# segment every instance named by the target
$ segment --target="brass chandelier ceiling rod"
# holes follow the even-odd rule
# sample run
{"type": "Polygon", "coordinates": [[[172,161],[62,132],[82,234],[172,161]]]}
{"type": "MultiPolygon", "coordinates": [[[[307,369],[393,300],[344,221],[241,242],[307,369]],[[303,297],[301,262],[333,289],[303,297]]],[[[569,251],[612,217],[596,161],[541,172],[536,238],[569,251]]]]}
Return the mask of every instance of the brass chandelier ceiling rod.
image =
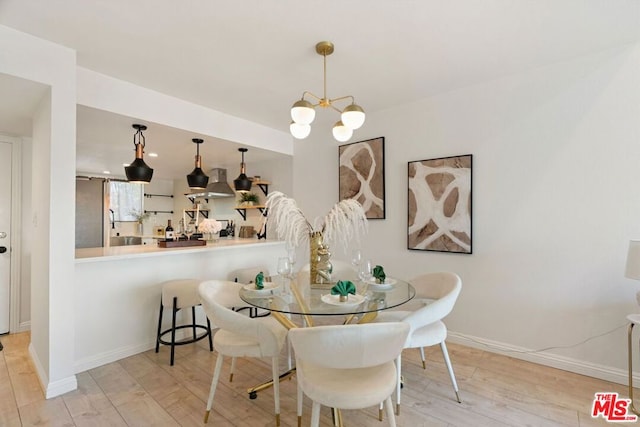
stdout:
{"type": "Polygon", "coordinates": [[[291,111],[292,121],[290,125],[290,129],[291,133],[295,138],[302,139],[306,138],[310,132],[310,125],[315,118],[315,108],[319,106],[323,108],[331,108],[341,114],[341,120],[335,123],[333,129],[333,135],[336,140],[344,142],[350,139],[354,130],[360,128],[365,120],[365,114],[363,109],[355,103],[354,97],[350,95],[329,99],[327,95],[327,63],[326,58],[334,52],[334,44],[325,40],[316,44],[316,53],[323,56],[323,97],[320,97],[308,91],[304,91],[301,99],[293,104],[291,111]],[[342,100],[350,99],[351,103],[341,110],[333,104],[342,100]],[[317,99],[317,104],[312,104],[304,98],[307,96],[317,99]]]}

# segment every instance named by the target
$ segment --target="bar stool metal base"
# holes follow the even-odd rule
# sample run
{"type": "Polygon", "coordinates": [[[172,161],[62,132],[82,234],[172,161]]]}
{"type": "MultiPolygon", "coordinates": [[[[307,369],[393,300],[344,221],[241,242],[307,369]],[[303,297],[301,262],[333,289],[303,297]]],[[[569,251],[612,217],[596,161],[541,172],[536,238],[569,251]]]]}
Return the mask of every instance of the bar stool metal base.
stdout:
{"type": "Polygon", "coordinates": [[[208,337],[210,350],[213,351],[213,345],[210,322],[207,317],[207,326],[196,324],[195,307],[191,306],[192,323],[190,324],[176,326],[176,316],[180,308],[177,308],[177,298],[173,297],[172,322],[171,328],[161,331],[163,312],[164,307],[161,300],[160,304],[157,336],[155,352],[158,353],[160,344],[167,345],[171,347],[170,366],[174,366],[175,350],[175,346],[194,343],[208,337]],[[183,339],[176,341],[176,331],[182,329],[188,328],[192,330],[192,337],[183,339]],[[169,341],[162,338],[167,334],[171,334],[171,338],[169,341]],[[205,331],[198,335],[197,330],[205,331]]]}

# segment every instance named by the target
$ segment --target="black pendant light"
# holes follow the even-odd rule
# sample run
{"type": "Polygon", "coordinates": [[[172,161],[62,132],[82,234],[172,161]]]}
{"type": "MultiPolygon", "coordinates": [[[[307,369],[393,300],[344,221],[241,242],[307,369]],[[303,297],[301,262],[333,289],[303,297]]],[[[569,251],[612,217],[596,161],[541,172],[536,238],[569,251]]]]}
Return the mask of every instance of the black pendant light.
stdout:
{"type": "Polygon", "coordinates": [[[153,173],[153,169],[148,166],[143,160],[143,156],[145,144],[145,138],[142,132],[147,129],[147,126],[138,124],[133,124],[132,127],[137,130],[134,136],[133,140],[135,148],[136,156],[135,160],[130,165],[125,167],[126,176],[129,182],[146,184],[151,181],[153,173]]]}
{"type": "Polygon", "coordinates": [[[195,169],[191,173],[187,175],[188,186],[192,189],[197,190],[206,188],[209,180],[209,177],[202,171],[201,166],[201,157],[199,153],[199,146],[203,143],[202,139],[195,138],[191,141],[196,144],[197,148],[197,153],[195,157],[195,169]]]}
{"type": "Polygon", "coordinates": [[[242,160],[241,165],[240,174],[237,179],[234,180],[234,184],[235,190],[242,193],[250,191],[252,185],[252,181],[246,176],[245,171],[244,153],[249,150],[246,148],[241,148],[237,149],[242,153],[242,160]]]}

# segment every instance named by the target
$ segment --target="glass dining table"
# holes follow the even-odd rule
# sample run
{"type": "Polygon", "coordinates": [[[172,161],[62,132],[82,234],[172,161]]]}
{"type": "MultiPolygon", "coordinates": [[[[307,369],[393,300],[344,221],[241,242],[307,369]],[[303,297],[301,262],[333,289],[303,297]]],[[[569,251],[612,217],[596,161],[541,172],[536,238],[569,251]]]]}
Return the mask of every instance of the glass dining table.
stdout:
{"type": "Polygon", "coordinates": [[[396,278],[387,278],[384,284],[379,284],[374,281],[356,281],[356,294],[348,295],[347,301],[340,301],[339,295],[331,295],[331,284],[323,285],[304,283],[299,283],[294,279],[275,276],[265,283],[264,289],[256,289],[254,284],[245,285],[240,291],[240,296],[243,301],[252,306],[268,311],[287,328],[298,327],[291,319],[291,315],[299,315],[303,317],[305,326],[314,326],[314,317],[341,316],[347,316],[343,323],[365,323],[375,318],[377,312],[397,307],[408,302],[415,297],[415,289],[410,283],[396,278]]]}
{"type": "MultiPolygon", "coordinates": [[[[318,317],[326,318],[343,318],[340,323],[346,324],[353,323],[366,323],[374,320],[378,312],[396,307],[406,303],[415,297],[415,288],[408,282],[394,278],[387,278],[384,284],[379,284],[372,281],[355,281],[356,293],[347,297],[346,301],[342,302],[338,295],[331,295],[332,284],[323,285],[311,284],[305,281],[300,283],[295,279],[276,276],[272,276],[265,281],[262,289],[257,289],[253,283],[243,286],[240,291],[240,297],[243,301],[251,306],[268,311],[275,318],[288,329],[304,326],[309,327],[314,326],[318,317]],[[302,325],[296,324],[292,319],[292,315],[300,315],[304,321],[302,325]]],[[[257,392],[272,386],[271,380],[246,390],[250,398],[255,400],[257,392]]],[[[290,377],[296,372],[294,367],[279,376],[280,381],[290,377]]]]}

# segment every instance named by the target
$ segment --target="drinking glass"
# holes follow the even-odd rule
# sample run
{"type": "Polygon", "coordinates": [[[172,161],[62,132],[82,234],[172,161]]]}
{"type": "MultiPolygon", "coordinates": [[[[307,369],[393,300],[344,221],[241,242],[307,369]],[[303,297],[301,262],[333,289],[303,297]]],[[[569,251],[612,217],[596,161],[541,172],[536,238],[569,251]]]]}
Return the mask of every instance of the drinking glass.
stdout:
{"type": "Polygon", "coordinates": [[[287,251],[287,257],[289,261],[291,273],[293,273],[295,264],[296,262],[296,248],[292,246],[287,245],[286,247],[287,251]]]}
{"type": "Polygon", "coordinates": [[[291,273],[291,263],[288,257],[280,257],[282,258],[278,258],[277,271],[281,276],[288,277],[291,273]]]}
{"type": "Polygon", "coordinates": [[[188,239],[186,240],[190,240],[192,235],[194,234],[195,230],[194,226],[190,223],[189,223],[185,226],[184,233],[188,239]]]}
{"type": "Polygon", "coordinates": [[[354,267],[356,271],[359,271],[359,267],[362,261],[362,255],[360,250],[359,249],[355,249],[352,253],[351,263],[354,267]]]}
{"type": "Polygon", "coordinates": [[[287,287],[287,282],[292,272],[291,268],[291,264],[288,257],[278,257],[277,270],[278,274],[282,277],[283,295],[288,295],[289,291],[287,287]]]}
{"type": "Polygon", "coordinates": [[[362,282],[372,279],[372,265],[370,260],[366,260],[361,263],[359,267],[358,276],[362,282]]]}

